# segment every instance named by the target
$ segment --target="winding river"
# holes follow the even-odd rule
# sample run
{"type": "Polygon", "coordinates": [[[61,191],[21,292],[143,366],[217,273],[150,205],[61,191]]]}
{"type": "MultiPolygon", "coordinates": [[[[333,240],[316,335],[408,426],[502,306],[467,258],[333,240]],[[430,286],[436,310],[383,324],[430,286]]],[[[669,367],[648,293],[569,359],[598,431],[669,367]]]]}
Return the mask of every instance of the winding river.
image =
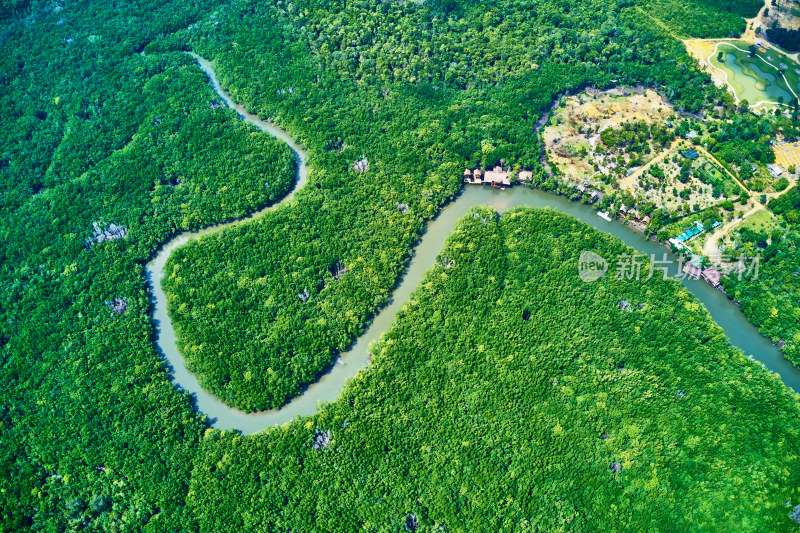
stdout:
{"type": "MultiPolygon", "coordinates": [[[[520,187],[504,191],[478,186],[467,186],[457,199],[445,206],[437,217],[429,222],[412,259],[389,304],[379,311],[368,328],[320,379],[306,388],[304,392],[280,409],[249,414],[230,407],[201,387],[196,378],[186,367],[177,347],[176,335],[167,313],[166,295],[161,287],[164,266],[172,251],[190,240],[257,217],[289,201],[306,182],[306,154],[286,132],[248,112],[232,101],[229,94],[220,87],[211,63],[192,53],[209,77],[215,90],[228,106],[236,110],[244,120],[284,141],[293,149],[298,161],[295,188],[280,202],[240,220],[177,235],[162,247],[155,258],[146,265],[146,276],[152,290],[157,349],[171,367],[174,383],[194,396],[196,409],[207,416],[211,425],[219,429],[236,430],[248,435],[316,412],[318,404],[335,400],[347,380],[368,363],[368,346],[389,328],[397,312],[407,300],[435,259],[455,224],[472,206],[487,205],[501,212],[513,206],[549,207],[572,216],[599,230],[612,234],[640,252],[660,259],[666,251],[663,247],[620,223],[602,220],[591,207],[546,192],[520,187]]],[[[758,331],[726,296],[702,281],[688,279],[682,281],[683,285],[702,302],[733,344],[762,363],[770,370],[779,374],[785,385],[800,392],[800,370],[792,366],[775,346],[758,331]]],[[[672,277],[678,274],[676,257],[667,254],[672,260],[668,271],[672,277]]]]}

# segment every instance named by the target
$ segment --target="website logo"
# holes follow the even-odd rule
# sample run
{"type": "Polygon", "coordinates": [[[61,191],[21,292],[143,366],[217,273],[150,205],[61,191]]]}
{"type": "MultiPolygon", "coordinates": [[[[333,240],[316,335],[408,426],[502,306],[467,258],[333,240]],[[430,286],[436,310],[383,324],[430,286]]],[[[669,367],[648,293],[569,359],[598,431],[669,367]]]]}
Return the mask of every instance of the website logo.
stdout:
{"type": "Polygon", "coordinates": [[[579,256],[578,272],[580,279],[585,282],[591,282],[604,277],[608,269],[608,263],[602,256],[590,251],[583,251],[579,256]]]}

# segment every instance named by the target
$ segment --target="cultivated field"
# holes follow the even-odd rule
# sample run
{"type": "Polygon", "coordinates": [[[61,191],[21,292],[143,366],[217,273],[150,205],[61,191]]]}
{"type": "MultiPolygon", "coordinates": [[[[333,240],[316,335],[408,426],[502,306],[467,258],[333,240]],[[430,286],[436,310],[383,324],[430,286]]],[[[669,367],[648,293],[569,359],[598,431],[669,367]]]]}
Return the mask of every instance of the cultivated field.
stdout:
{"type": "Polygon", "coordinates": [[[774,146],[775,159],[776,164],[787,170],[791,165],[800,170],[800,143],[786,143],[774,146]]]}

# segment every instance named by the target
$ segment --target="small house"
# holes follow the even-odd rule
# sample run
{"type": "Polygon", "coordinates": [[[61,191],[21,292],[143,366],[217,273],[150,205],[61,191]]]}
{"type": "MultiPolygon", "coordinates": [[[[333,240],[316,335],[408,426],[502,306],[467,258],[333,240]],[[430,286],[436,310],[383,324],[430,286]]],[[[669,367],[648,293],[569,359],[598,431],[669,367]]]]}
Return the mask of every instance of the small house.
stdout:
{"type": "Polygon", "coordinates": [[[720,285],[721,275],[715,267],[710,267],[705,269],[702,273],[702,277],[711,285],[716,287],[720,285]]]}
{"type": "Polygon", "coordinates": [[[466,169],[464,173],[464,182],[471,184],[482,184],[481,175],[482,173],[480,169],[476,169],[473,171],[466,169]]]}
{"type": "Polygon", "coordinates": [[[687,150],[681,154],[684,158],[691,160],[696,160],[699,156],[699,155],[697,151],[693,149],[688,149],[690,150],[687,150]]]}
{"type": "Polygon", "coordinates": [[[669,238],[669,243],[673,245],[676,249],[680,251],[682,250],[686,251],[690,251],[690,250],[682,241],[677,238],[669,238]]]}
{"type": "Polygon", "coordinates": [[[505,186],[510,186],[511,184],[509,174],[500,167],[496,166],[493,170],[488,170],[484,173],[483,178],[483,183],[493,185],[495,184],[505,186]]]}
{"type": "Polygon", "coordinates": [[[685,242],[689,240],[704,231],[704,226],[700,221],[696,221],[694,226],[692,226],[687,229],[681,234],[676,238],[681,242],[685,242]]]}
{"type": "Polygon", "coordinates": [[[700,268],[691,263],[687,263],[683,270],[687,275],[696,279],[700,278],[702,274],[700,268]]]}
{"type": "Polygon", "coordinates": [[[782,175],[782,173],[781,169],[777,166],[773,164],[772,164],[767,167],[770,173],[773,177],[778,177],[782,175]]]}

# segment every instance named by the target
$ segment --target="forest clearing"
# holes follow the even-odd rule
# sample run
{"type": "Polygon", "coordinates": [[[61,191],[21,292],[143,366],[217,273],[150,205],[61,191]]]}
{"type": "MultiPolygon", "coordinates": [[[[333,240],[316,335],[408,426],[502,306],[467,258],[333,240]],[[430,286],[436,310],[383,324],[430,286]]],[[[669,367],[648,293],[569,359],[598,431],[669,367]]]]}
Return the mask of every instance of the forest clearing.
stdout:
{"type": "Polygon", "coordinates": [[[542,133],[547,159],[556,168],[563,183],[577,187],[587,186],[607,194],[626,192],[630,197],[626,207],[632,207],[631,203],[648,203],[673,213],[687,213],[693,210],[703,210],[731,198],[736,198],[744,192],[736,180],[720,168],[707,151],[684,137],[693,138],[699,133],[687,129],[685,122],[659,94],[652,90],[636,91],[615,89],[606,92],[589,91],[563,99],[553,111],[542,133]],[[677,136],[678,122],[687,133],[677,136]]]}
{"type": "MultiPolygon", "coordinates": [[[[656,92],[649,89],[639,92],[628,89],[617,88],[606,91],[587,91],[575,96],[564,97],[552,113],[542,135],[549,161],[557,166],[566,179],[579,184],[599,171],[609,173],[630,161],[633,155],[627,148],[627,143],[613,151],[604,150],[600,133],[607,128],[621,128],[623,124],[630,124],[640,122],[662,126],[668,119],[677,117],[671,106],[656,92]]],[[[643,154],[643,163],[652,157],[649,150],[643,154]]]]}

